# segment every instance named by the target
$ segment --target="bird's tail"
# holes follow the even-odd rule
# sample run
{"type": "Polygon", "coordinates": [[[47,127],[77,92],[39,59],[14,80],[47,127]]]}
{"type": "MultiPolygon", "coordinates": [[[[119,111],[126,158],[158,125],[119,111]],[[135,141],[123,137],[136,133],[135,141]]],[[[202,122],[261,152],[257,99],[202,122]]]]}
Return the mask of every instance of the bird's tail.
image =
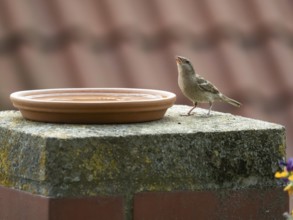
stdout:
{"type": "Polygon", "coordinates": [[[242,104],[237,101],[230,98],[222,94],[221,98],[222,98],[223,101],[228,103],[236,107],[240,107],[242,104]]]}

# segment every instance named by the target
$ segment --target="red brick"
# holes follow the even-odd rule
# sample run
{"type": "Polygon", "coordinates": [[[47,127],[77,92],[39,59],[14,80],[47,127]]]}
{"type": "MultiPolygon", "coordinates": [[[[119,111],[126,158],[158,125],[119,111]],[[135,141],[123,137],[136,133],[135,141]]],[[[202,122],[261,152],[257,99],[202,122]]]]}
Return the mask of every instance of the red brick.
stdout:
{"type": "Polygon", "coordinates": [[[134,220],[160,220],[162,219],[175,220],[214,219],[282,219],[282,213],[288,210],[288,196],[280,189],[271,189],[269,190],[241,190],[237,191],[233,190],[203,191],[205,192],[156,192],[140,193],[135,196],[134,201],[134,220]]]}
{"type": "Polygon", "coordinates": [[[166,219],[170,220],[174,219],[183,219],[187,220],[202,219],[207,219],[216,218],[215,211],[216,210],[218,201],[214,193],[210,192],[150,192],[148,193],[140,193],[135,196],[134,201],[134,220],[157,220],[166,219]]]}
{"type": "Polygon", "coordinates": [[[49,200],[44,197],[33,195],[29,193],[24,192],[3,187],[0,186],[0,219],[15,220],[49,220],[48,216],[48,212],[49,200]]]}
{"type": "Polygon", "coordinates": [[[50,220],[97,220],[95,219],[104,220],[124,220],[124,212],[123,201],[122,197],[117,196],[109,197],[103,197],[97,196],[99,197],[85,198],[72,198],[50,199],[50,220]]]}
{"type": "Polygon", "coordinates": [[[51,198],[32,194],[0,186],[0,219],[15,220],[86,220],[121,220],[125,219],[123,198],[120,196],[99,196],[83,198],[51,198]]]}

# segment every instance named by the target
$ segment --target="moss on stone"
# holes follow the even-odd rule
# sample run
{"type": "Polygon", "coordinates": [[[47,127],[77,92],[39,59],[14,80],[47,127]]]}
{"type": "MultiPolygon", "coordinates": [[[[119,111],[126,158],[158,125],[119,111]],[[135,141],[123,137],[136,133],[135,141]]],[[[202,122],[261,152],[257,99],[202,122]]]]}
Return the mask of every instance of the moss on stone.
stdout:
{"type": "Polygon", "coordinates": [[[8,174],[11,169],[11,164],[9,158],[9,149],[5,148],[0,148],[0,161],[1,159],[0,168],[0,183],[2,186],[6,186],[8,187],[12,185],[12,183],[10,179],[8,174]]]}

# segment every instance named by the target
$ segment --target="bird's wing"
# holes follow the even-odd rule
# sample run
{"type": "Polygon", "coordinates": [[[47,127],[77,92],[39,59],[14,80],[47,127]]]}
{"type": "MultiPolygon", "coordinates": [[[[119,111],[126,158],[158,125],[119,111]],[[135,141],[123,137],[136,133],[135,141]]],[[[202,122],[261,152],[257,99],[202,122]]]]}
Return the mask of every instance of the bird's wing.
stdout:
{"type": "Polygon", "coordinates": [[[212,84],[208,81],[203,78],[198,76],[197,78],[197,82],[199,87],[202,91],[210,92],[211,93],[218,94],[219,92],[219,90],[212,84]]]}

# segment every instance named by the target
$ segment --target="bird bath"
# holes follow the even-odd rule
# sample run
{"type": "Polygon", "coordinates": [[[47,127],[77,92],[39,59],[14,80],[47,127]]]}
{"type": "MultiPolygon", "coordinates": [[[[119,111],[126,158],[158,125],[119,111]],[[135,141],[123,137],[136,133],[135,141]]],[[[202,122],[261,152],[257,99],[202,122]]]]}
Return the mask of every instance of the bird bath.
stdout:
{"type": "Polygon", "coordinates": [[[167,109],[173,105],[176,99],[176,95],[170,92],[158,90],[142,89],[116,88],[68,88],[66,89],[53,89],[31,90],[15,92],[10,95],[11,100],[14,106],[19,109],[23,117],[27,119],[41,122],[64,123],[80,123],[84,124],[105,123],[124,123],[141,122],[157,120],[163,118],[167,109]]]}

